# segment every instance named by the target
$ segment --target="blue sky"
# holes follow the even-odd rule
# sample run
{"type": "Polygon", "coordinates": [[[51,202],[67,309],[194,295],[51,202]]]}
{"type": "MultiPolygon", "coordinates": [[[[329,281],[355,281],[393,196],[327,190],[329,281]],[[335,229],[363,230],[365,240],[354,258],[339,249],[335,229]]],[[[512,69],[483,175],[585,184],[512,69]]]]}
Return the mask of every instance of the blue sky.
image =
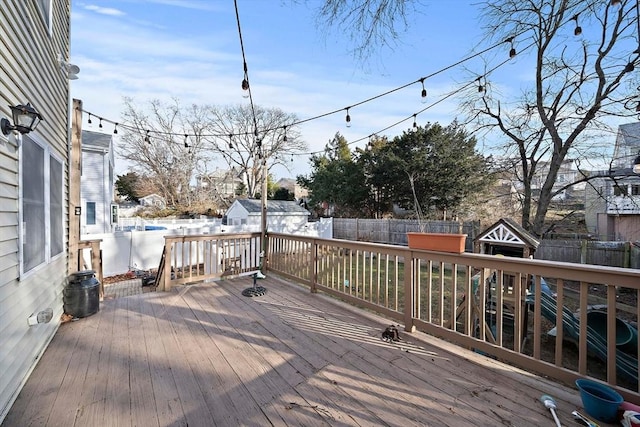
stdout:
{"type": "MultiPolygon", "coordinates": [[[[367,63],[358,62],[350,52],[350,40],[335,29],[318,28],[316,9],[321,0],[298,1],[282,0],[238,0],[239,14],[254,102],[265,107],[277,107],[302,119],[313,117],[348,106],[406,84],[445,68],[468,56],[479,46],[486,47],[478,21],[479,13],[475,2],[460,0],[425,0],[409,18],[408,29],[393,48],[379,47],[367,63]]],[[[72,5],[71,54],[70,61],[80,67],[79,79],[71,82],[72,98],[82,99],[85,111],[119,122],[123,96],[131,97],[141,105],[154,98],[165,100],[176,98],[184,105],[197,104],[231,105],[245,102],[240,85],[243,76],[241,52],[233,0],[131,0],[83,1],[73,0],[72,5]]],[[[338,131],[351,142],[366,137],[426,107],[421,101],[419,85],[414,85],[393,94],[350,110],[353,126],[346,128],[343,112],[303,124],[298,128],[311,151],[319,151],[338,131]]],[[[429,103],[470,81],[470,75],[483,73],[484,63],[474,60],[447,71],[425,81],[429,103]]],[[[493,76],[503,92],[517,94],[521,83],[532,79],[531,69],[526,67],[526,58],[516,57],[493,76]]],[[[457,100],[450,99],[418,115],[418,123],[437,122],[448,124],[457,117],[457,100]]],[[[308,156],[296,156],[290,171],[279,169],[273,171],[276,178],[309,173],[308,156]]],[[[509,45],[493,51],[495,64],[508,57],[509,45]]],[[[410,121],[380,134],[394,137],[412,125],[410,121]]],[[[123,174],[129,165],[117,158],[116,173],[123,174]]],[[[479,148],[487,151],[492,141],[480,140],[479,148]]],[[[85,119],[84,128],[97,131],[96,120],[90,127],[85,119]]],[[[366,140],[353,146],[365,146],[366,140]]]]}

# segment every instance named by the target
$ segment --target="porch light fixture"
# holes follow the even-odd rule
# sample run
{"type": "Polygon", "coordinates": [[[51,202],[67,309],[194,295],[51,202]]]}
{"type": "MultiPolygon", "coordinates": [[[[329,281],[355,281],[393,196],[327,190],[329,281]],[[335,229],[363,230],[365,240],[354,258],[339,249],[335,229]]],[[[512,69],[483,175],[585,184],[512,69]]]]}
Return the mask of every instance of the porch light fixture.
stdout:
{"type": "Polygon", "coordinates": [[[13,126],[8,119],[4,118],[0,119],[0,125],[3,135],[9,135],[11,131],[15,130],[22,134],[26,134],[35,129],[43,118],[29,103],[25,105],[9,106],[12,112],[13,126]]]}
{"type": "Polygon", "coordinates": [[[640,174],[640,154],[635,158],[634,163],[632,169],[634,174],[640,174]]]}

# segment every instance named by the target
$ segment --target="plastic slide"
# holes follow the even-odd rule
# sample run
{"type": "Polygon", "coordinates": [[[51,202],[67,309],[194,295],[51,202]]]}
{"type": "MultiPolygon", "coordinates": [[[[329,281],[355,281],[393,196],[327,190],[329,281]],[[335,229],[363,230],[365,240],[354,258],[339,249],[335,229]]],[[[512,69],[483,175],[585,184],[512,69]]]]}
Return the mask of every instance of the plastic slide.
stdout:
{"type": "MultiPolygon", "coordinates": [[[[606,362],[607,356],[606,315],[603,320],[601,315],[593,316],[594,320],[590,322],[587,314],[587,345],[588,353],[606,362]],[[605,328],[601,327],[604,320],[605,328]]],[[[621,349],[628,345],[635,337],[627,339],[624,332],[620,335],[620,330],[625,331],[621,326],[617,325],[618,336],[616,338],[617,344],[620,344],[616,352],[616,359],[617,375],[635,383],[638,381],[638,363],[637,358],[621,349]]],[[[563,329],[563,333],[566,339],[572,340],[578,343],[580,327],[579,321],[567,307],[563,306],[562,309],[563,329]]],[[[555,324],[556,320],[557,307],[557,303],[553,295],[542,291],[541,296],[541,314],[547,319],[555,324]]],[[[534,296],[530,295],[528,298],[533,301],[534,296]]],[[[620,320],[625,325],[631,328],[628,324],[620,320]]]]}

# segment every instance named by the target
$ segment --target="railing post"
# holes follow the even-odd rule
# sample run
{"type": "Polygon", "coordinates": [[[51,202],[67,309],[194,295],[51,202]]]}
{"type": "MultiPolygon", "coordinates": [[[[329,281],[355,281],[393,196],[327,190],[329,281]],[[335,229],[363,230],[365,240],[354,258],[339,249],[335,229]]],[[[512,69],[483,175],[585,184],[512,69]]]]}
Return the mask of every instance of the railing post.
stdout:
{"type": "Polygon", "coordinates": [[[413,253],[411,250],[407,250],[405,256],[403,267],[404,273],[404,315],[405,331],[410,332],[415,332],[415,327],[413,323],[414,305],[415,294],[414,289],[414,262],[413,253]]]}
{"type": "Polygon", "coordinates": [[[312,260],[313,260],[312,264],[312,268],[311,283],[310,290],[313,294],[317,292],[316,283],[317,285],[318,271],[318,244],[316,240],[317,239],[313,239],[312,244],[312,260]]]}
{"type": "Polygon", "coordinates": [[[165,259],[163,277],[163,291],[171,291],[171,266],[172,262],[171,255],[171,247],[172,245],[171,240],[165,237],[165,259]]]}

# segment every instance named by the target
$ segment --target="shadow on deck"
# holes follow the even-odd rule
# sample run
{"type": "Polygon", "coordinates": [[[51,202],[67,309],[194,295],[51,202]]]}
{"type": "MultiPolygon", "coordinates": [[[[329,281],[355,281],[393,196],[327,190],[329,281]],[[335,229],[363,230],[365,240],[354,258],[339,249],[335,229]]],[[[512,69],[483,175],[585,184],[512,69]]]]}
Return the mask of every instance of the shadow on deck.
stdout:
{"type": "Polygon", "coordinates": [[[97,314],[61,326],[2,425],[94,426],[117,425],[161,426],[302,425],[406,426],[421,425],[453,426],[470,425],[497,425],[530,426],[551,425],[554,420],[538,399],[543,394],[550,394],[556,399],[562,424],[573,425],[571,411],[582,408],[577,391],[419,332],[411,334],[401,333],[402,341],[387,344],[380,336],[389,321],[271,275],[259,283],[268,289],[266,295],[253,298],[242,296],[242,291],[253,284],[249,277],[178,287],[169,292],[154,292],[103,301],[97,314]]]}

